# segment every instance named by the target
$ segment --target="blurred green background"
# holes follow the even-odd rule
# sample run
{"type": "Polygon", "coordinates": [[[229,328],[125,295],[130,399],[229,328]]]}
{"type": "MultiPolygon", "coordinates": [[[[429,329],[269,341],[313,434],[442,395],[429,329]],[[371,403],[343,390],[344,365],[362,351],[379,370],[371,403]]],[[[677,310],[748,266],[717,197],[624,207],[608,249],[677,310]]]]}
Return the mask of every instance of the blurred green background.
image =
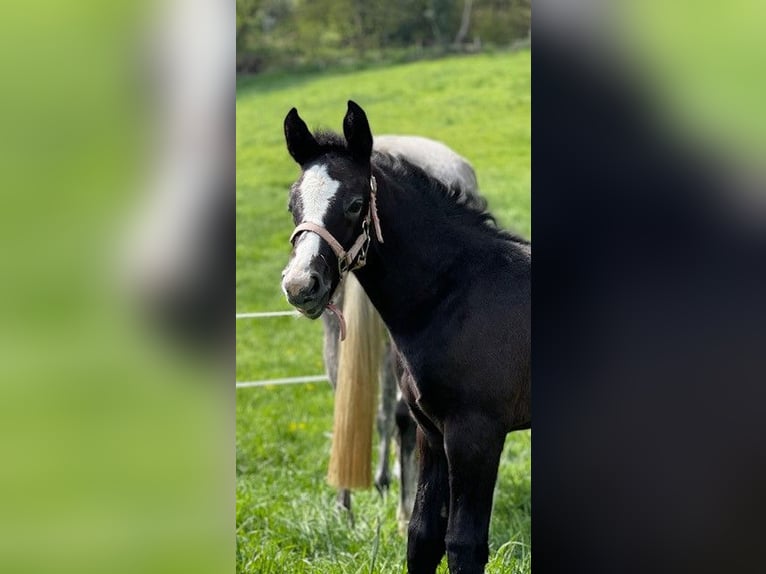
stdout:
{"type": "MultiPolygon", "coordinates": [[[[121,252],[151,178],[162,130],[152,115],[155,95],[146,82],[145,62],[160,59],[163,51],[157,37],[165,37],[167,3],[74,1],[44,1],[36,3],[5,2],[0,10],[0,67],[4,71],[0,96],[0,572],[122,573],[133,572],[189,573],[234,571],[233,508],[233,373],[221,373],[221,366],[170,343],[142,320],[123,287],[121,252]]],[[[234,13],[230,13],[230,88],[234,87],[234,13]]],[[[209,43],[209,31],[200,30],[198,42],[209,43]]]]}

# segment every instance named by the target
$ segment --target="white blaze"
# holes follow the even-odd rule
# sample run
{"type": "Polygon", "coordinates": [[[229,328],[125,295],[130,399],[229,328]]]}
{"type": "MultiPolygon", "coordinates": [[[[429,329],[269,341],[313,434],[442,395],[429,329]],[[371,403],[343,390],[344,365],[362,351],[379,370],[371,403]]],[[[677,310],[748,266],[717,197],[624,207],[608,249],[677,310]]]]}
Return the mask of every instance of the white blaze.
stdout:
{"type": "MultiPolygon", "coordinates": [[[[304,172],[303,178],[298,190],[301,200],[303,216],[303,222],[310,222],[321,226],[325,225],[325,217],[329,208],[330,202],[339,189],[340,182],[331,178],[325,165],[315,165],[304,172]]],[[[286,269],[283,284],[289,280],[295,281],[310,280],[309,272],[311,260],[318,254],[322,240],[316,233],[305,232],[298,237],[295,255],[286,269]]]]}
{"type": "Polygon", "coordinates": [[[299,189],[303,210],[303,220],[324,226],[324,218],[329,207],[330,202],[337,192],[341,182],[330,178],[325,165],[315,165],[305,172],[299,189]]]}

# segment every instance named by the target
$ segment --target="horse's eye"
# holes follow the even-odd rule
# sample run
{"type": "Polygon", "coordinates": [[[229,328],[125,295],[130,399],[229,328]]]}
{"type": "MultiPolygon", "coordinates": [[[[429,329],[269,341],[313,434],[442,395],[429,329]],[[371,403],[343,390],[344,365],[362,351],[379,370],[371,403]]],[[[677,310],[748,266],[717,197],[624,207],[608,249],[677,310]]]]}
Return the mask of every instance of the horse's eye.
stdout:
{"type": "Polygon", "coordinates": [[[350,203],[346,209],[346,213],[353,216],[357,215],[361,212],[363,204],[362,199],[356,199],[351,203],[350,203]]]}

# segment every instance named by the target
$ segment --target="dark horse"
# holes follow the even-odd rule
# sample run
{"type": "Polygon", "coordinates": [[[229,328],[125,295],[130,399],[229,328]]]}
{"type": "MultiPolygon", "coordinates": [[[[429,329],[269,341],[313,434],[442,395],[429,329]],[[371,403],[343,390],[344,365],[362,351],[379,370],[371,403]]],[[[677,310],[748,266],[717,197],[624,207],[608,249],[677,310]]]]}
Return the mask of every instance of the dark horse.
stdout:
{"type": "MultiPolygon", "coordinates": [[[[345,393],[346,400],[361,401],[369,392],[365,385],[374,386],[378,381],[379,395],[376,421],[379,438],[378,466],[375,475],[375,486],[382,495],[386,492],[390,483],[390,462],[389,453],[391,440],[395,435],[398,446],[400,486],[397,516],[401,531],[405,532],[413,509],[417,483],[416,425],[398,388],[398,380],[401,376],[401,366],[378,314],[356,278],[352,274],[335,291],[334,302],[343,315],[349,332],[355,332],[356,336],[346,341],[342,362],[340,349],[341,323],[335,315],[326,312],[322,316],[324,335],[323,353],[326,371],[333,388],[337,389],[339,378],[351,383],[356,393],[345,393]],[[375,380],[359,375],[363,373],[372,373],[378,370],[378,376],[375,380]],[[377,346],[381,350],[380,357],[372,349],[377,346]],[[377,364],[367,364],[377,360],[377,364]]],[[[376,135],[372,150],[402,157],[451,188],[469,196],[479,196],[477,176],[469,161],[442,143],[425,137],[409,135],[376,135]]],[[[338,501],[351,514],[351,490],[340,489],[338,501]]],[[[362,417],[355,417],[361,426],[369,422],[362,417]]],[[[347,439],[343,444],[348,448],[350,444],[347,439]]],[[[335,408],[350,408],[339,404],[335,408]]]]}
{"type": "Polygon", "coordinates": [[[364,111],[351,100],[343,124],[345,139],[332,133],[311,133],[294,108],[288,113],[284,125],[288,151],[302,169],[302,176],[291,188],[290,207],[296,226],[291,259],[283,274],[282,288],[291,304],[312,319],[322,315],[343,275],[352,269],[386,324],[403,362],[402,392],[418,425],[421,464],[415,506],[408,530],[408,568],[411,573],[434,573],[446,550],[451,573],[482,573],[488,558],[488,533],[494,487],[506,433],[530,427],[530,284],[531,250],[529,242],[500,230],[480,199],[466,198],[401,158],[372,151],[373,137],[364,111]]]}

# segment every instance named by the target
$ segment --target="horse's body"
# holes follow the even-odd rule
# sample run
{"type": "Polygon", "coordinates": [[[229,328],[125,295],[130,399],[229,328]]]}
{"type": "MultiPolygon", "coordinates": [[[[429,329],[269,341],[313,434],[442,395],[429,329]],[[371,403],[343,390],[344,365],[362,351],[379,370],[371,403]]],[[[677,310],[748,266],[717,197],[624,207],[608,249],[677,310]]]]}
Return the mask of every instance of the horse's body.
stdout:
{"type": "Polygon", "coordinates": [[[478,185],[476,175],[470,163],[463,157],[443,143],[428,138],[417,136],[379,135],[374,138],[373,149],[378,152],[402,158],[425,171],[432,177],[440,181],[448,188],[458,188],[466,193],[474,195],[478,194],[478,185]]]}
{"type": "Polygon", "coordinates": [[[290,302],[311,318],[320,315],[347,269],[354,272],[383,319],[402,358],[404,376],[400,384],[409,407],[418,424],[418,440],[422,451],[415,508],[409,525],[408,562],[409,572],[433,574],[446,550],[451,573],[482,573],[488,557],[488,532],[494,486],[505,437],[508,431],[530,427],[530,289],[531,249],[528,242],[499,230],[481,202],[445,188],[439,181],[405,160],[372,150],[372,137],[365,113],[351,101],[344,122],[345,140],[332,134],[312,135],[293,108],[284,122],[288,149],[304,173],[291,191],[291,209],[296,225],[293,256],[284,273],[283,288],[290,302]]]}
{"type": "MultiPolygon", "coordinates": [[[[386,335],[378,332],[380,327],[377,321],[363,322],[345,312],[350,328],[370,330],[369,338],[385,345],[379,370],[380,399],[378,403],[377,428],[380,441],[378,452],[378,465],[375,475],[375,484],[380,492],[386,491],[390,483],[389,451],[392,436],[396,428],[399,447],[400,493],[397,515],[402,526],[406,526],[410,518],[414,504],[417,473],[415,452],[416,440],[415,424],[409,413],[406,403],[397,391],[402,372],[398,358],[386,335]]],[[[425,137],[402,135],[381,135],[375,137],[373,147],[377,151],[404,158],[440,181],[448,188],[454,188],[471,197],[478,198],[478,186],[475,172],[468,161],[443,143],[425,137]]],[[[326,371],[333,388],[337,386],[339,362],[339,323],[334,315],[325,312],[322,316],[324,331],[324,359],[326,371]]],[[[336,306],[343,310],[346,297],[363,297],[367,306],[372,306],[355,277],[348,277],[339,288],[335,301],[336,306]]],[[[342,489],[338,496],[341,504],[350,509],[350,492],[342,489]]],[[[362,313],[362,317],[371,317],[372,313],[362,313]]]]}

